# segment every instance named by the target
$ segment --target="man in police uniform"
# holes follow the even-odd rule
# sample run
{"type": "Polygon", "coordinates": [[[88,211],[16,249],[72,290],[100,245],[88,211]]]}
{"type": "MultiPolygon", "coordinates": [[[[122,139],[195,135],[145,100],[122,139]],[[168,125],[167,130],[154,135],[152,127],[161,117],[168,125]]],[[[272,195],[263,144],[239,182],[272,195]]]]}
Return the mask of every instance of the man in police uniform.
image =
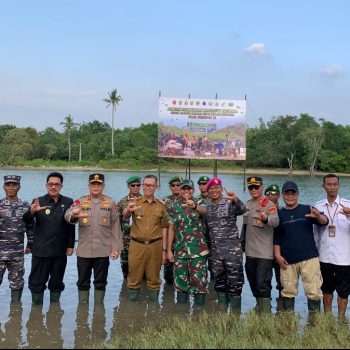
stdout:
{"type": "Polygon", "coordinates": [[[209,194],[207,190],[207,185],[210,180],[211,179],[207,176],[200,176],[197,183],[200,191],[200,195],[196,199],[200,202],[197,204],[207,204],[209,201],[209,194]]]}
{"type": "Polygon", "coordinates": [[[29,288],[32,294],[32,300],[33,304],[42,305],[47,281],[50,292],[50,302],[59,302],[61,294],[65,287],[63,280],[67,264],[67,256],[71,256],[74,250],[75,234],[75,229],[74,225],[68,224],[64,219],[65,212],[73,204],[73,199],[60,194],[63,184],[63,175],[58,172],[53,172],[48,175],[46,181],[47,194],[43,196],[34,199],[29,209],[23,216],[24,221],[27,222],[35,218],[35,227],[33,244],[32,249],[32,261],[31,272],[29,278],[29,288]]]}
{"type": "Polygon", "coordinates": [[[141,196],[140,192],[141,184],[141,178],[138,176],[131,176],[127,181],[127,186],[129,190],[129,194],[121,199],[118,203],[120,218],[121,227],[123,234],[123,245],[124,247],[120,255],[120,259],[122,271],[124,277],[126,280],[128,273],[128,253],[130,241],[130,233],[132,222],[132,217],[128,218],[123,218],[123,212],[125,208],[126,208],[130,201],[135,200],[141,196]]]}
{"type": "Polygon", "coordinates": [[[143,180],[143,196],[135,202],[130,202],[122,215],[127,218],[133,215],[133,222],[131,230],[131,240],[129,250],[129,272],[127,280],[128,292],[129,300],[137,300],[139,296],[142,282],[144,274],[146,274],[148,291],[148,294],[151,301],[158,301],[159,292],[161,283],[160,272],[162,264],[166,263],[167,239],[167,227],[168,225],[166,211],[164,204],[155,198],[154,194],[158,187],[157,177],[153,175],[146,175],[143,180]]]}
{"type": "Polygon", "coordinates": [[[66,213],[65,218],[69,223],[78,223],[79,227],[79,237],[77,249],[77,257],[78,279],[77,283],[80,303],[88,303],[92,269],[94,270],[95,304],[102,304],[104,299],[107,282],[109,263],[109,256],[114,260],[118,258],[123,248],[122,233],[119,218],[119,212],[116,204],[112,198],[103,195],[105,184],[104,175],[96,173],[89,176],[89,189],[90,195],[82,197],[74,202],[72,206],[66,213]]]}
{"type": "Polygon", "coordinates": [[[11,291],[11,302],[17,302],[21,300],[24,283],[24,253],[28,254],[33,240],[33,221],[26,223],[23,220],[23,215],[30,207],[29,203],[18,198],[17,195],[21,187],[20,182],[21,177],[16,175],[8,175],[4,177],[4,189],[6,197],[0,200],[0,286],[6,269],[8,270],[8,275],[11,291]],[[27,248],[24,250],[24,235],[25,231],[27,235],[27,248]]]}
{"type": "Polygon", "coordinates": [[[279,225],[279,220],[276,205],[270,201],[268,197],[263,198],[264,187],[262,178],[257,176],[252,176],[247,179],[248,188],[251,199],[246,202],[247,211],[243,217],[243,223],[245,226],[245,245],[246,263],[245,267],[247,276],[253,295],[256,299],[257,303],[257,310],[264,312],[271,312],[271,295],[272,263],[274,258],[273,247],[273,241],[274,229],[279,225]]]}
{"type": "MultiPolygon", "coordinates": [[[[164,198],[163,201],[165,205],[167,212],[167,217],[169,220],[169,212],[175,202],[181,199],[180,186],[181,186],[182,178],[178,176],[173,176],[169,181],[169,187],[172,194],[164,198]]],[[[165,282],[169,285],[173,285],[174,278],[173,273],[173,263],[168,260],[167,261],[164,265],[164,276],[165,282]]]]}

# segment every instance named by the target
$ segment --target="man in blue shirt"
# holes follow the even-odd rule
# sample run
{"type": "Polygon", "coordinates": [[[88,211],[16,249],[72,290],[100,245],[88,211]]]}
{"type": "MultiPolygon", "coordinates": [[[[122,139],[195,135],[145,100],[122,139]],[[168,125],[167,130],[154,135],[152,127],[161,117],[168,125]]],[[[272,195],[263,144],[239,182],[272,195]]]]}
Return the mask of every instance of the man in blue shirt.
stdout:
{"type": "Polygon", "coordinates": [[[282,196],[286,206],[278,211],[280,222],[274,236],[274,251],[276,259],[281,268],[281,276],[283,305],[286,310],[294,310],[294,304],[295,298],[298,292],[298,284],[299,276],[302,276],[303,285],[308,301],[308,309],[310,314],[320,310],[320,301],[322,297],[321,287],[322,281],[319,258],[314,238],[313,229],[313,225],[324,226],[328,225],[328,218],[313,207],[306,205],[298,204],[298,198],[299,192],[297,184],[292,181],[287,181],[282,188],[282,196]]]}

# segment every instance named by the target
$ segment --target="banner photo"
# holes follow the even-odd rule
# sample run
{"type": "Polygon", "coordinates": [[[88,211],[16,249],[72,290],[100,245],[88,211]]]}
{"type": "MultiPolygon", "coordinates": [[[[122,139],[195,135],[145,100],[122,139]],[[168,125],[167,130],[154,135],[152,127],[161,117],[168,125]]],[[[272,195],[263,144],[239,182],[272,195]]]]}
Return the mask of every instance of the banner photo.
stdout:
{"type": "Polygon", "coordinates": [[[158,153],[159,157],[199,159],[234,160],[246,160],[246,100],[240,100],[196,99],[176,98],[167,98],[163,97],[159,99],[159,113],[160,119],[158,131],[158,153]]]}

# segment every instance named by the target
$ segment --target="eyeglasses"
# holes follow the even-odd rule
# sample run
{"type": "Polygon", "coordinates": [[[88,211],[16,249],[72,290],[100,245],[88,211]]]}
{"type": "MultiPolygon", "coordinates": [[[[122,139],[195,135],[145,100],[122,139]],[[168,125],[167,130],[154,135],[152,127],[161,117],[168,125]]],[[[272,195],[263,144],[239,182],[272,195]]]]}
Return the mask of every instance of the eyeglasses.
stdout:
{"type": "Polygon", "coordinates": [[[103,185],[103,183],[94,182],[89,184],[91,185],[89,186],[94,187],[102,187],[103,185]]]}
{"type": "Polygon", "coordinates": [[[179,183],[173,183],[169,185],[172,187],[180,187],[181,184],[179,183]]]}
{"type": "Polygon", "coordinates": [[[250,191],[255,190],[259,190],[260,189],[260,185],[250,185],[252,186],[248,186],[248,190],[250,191]]]}
{"type": "Polygon", "coordinates": [[[207,182],[199,182],[198,185],[201,186],[206,186],[207,184],[207,182]]]}
{"type": "Polygon", "coordinates": [[[274,191],[270,191],[266,193],[266,195],[271,196],[277,195],[280,193],[275,191],[274,191]]]}
{"type": "Polygon", "coordinates": [[[135,184],[130,184],[129,186],[134,188],[139,187],[141,187],[141,184],[139,183],[135,184]]]}
{"type": "Polygon", "coordinates": [[[60,183],[47,183],[47,186],[51,188],[56,187],[61,187],[62,184],[60,183]]]}
{"type": "Polygon", "coordinates": [[[143,187],[152,188],[157,186],[154,184],[145,184],[146,183],[142,184],[143,187]]]}

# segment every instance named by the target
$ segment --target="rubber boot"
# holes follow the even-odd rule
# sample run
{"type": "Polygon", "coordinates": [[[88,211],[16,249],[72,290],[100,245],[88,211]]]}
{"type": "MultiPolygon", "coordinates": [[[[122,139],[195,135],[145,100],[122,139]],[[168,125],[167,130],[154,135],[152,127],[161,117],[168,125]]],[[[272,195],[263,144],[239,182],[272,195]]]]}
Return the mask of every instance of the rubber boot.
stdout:
{"type": "Polygon", "coordinates": [[[20,302],[21,300],[23,289],[24,288],[16,290],[11,290],[11,302],[13,303],[20,302]]]}
{"type": "Polygon", "coordinates": [[[206,297],[205,293],[195,293],[194,296],[194,303],[197,305],[204,305],[205,303],[205,297],[206,297]]]}
{"type": "Polygon", "coordinates": [[[149,301],[154,302],[158,302],[159,296],[159,291],[157,290],[148,290],[148,293],[149,301]]]}
{"type": "Polygon", "coordinates": [[[230,302],[230,300],[227,294],[222,292],[217,292],[217,297],[219,305],[220,304],[229,304],[230,302]]]}
{"type": "Polygon", "coordinates": [[[128,300],[131,301],[137,301],[139,298],[140,293],[140,289],[128,289],[128,300]]]}
{"type": "Polygon", "coordinates": [[[294,311],[295,303],[295,298],[291,298],[283,297],[283,307],[284,311],[294,311]]]}
{"type": "Polygon", "coordinates": [[[308,308],[309,314],[317,314],[315,313],[320,312],[320,300],[316,300],[308,299],[308,308]]]}
{"type": "Polygon", "coordinates": [[[36,305],[42,305],[43,303],[44,292],[38,293],[36,293],[32,292],[32,303],[36,305]]]}
{"type": "Polygon", "coordinates": [[[82,290],[84,291],[78,291],[79,299],[79,303],[82,304],[88,304],[89,302],[89,292],[91,291],[87,290],[82,290]]]}
{"type": "Polygon", "coordinates": [[[50,292],[50,302],[59,302],[61,294],[61,292],[50,292]]]}
{"type": "Polygon", "coordinates": [[[239,315],[241,314],[241,297],[235,297],[228,295],[230,301],[231,311],[232,314],[239,315]]]}
{"type": "Polygon", "coordinates": [[[94,297],[94,301],[95,305],[100,305],[104,303],[105,291],[101,290],[97,290],[95,289],[94,297]]]}
{"type": "Polygon", "coordinates": [[[257,311],[261,313],[271,313],[271,299],[269,298],[257,298],[257,311]]]}
{"type": "Polygon", "coordinates": [[[177,303],[179,304],[183,304],[187,303],[188,299],[188,294],[187,292],[183,292],[177,291],[177,303]]]}

